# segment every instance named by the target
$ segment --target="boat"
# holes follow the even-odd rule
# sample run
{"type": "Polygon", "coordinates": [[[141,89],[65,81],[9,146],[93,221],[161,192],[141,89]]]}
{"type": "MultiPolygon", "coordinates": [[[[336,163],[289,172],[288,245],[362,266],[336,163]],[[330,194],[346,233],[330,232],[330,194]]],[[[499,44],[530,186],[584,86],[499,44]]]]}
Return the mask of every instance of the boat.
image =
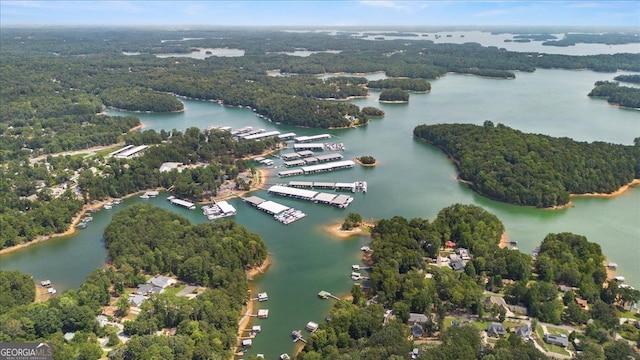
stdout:
{"type": "Polygon", "coordinates": [[[81,222],[77,224],[76,227],[76,228],[83,229],[87,227],[87,224],[85,222],[81,222]]]}
{"type": "Polygon", "coordinates": [[[614,280],[619,282],[623,282],[625,281],[625,277],[623,276],[616,276],[615,275],[614,280]]]}
{"type": "Polygon", "coordinates": [[[142,199],[148,199],[150,198],[148,194],[145,193],[145,194],[138,196],[142,199]]]}
{"type": "Polygon", "coordinates": [[[102,207],[107,210],[113,209],[111,208],[113,207],[112,204],[108,203],[110,204],[106,204],[102,207]]]}
{"type": "Polygon", "coordinates": [[[82,220],[82,222],[89,222],[93,221],[93,217],[91,216],[85,216],[82,220]]]}
{"type": "Polygon", "coordinates": [[[113,201],[113,205],[117,205],[121,204],[123,200],[121,199],[114,199],[113,201]]]}
{"type": "Polygon", "coordinates": [[[284,353],[280,355],[279,359],[282,360],[289,360],[291,359],[289,355],[286,353],[284,353]]]}

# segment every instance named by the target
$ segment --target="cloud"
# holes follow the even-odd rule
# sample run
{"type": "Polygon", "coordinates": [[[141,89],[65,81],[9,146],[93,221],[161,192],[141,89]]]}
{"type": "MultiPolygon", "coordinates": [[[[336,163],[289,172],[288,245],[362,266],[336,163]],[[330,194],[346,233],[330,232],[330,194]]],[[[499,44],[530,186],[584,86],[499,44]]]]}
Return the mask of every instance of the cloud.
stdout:
{"type": "Polygon", "coordinates": [[[363,5],[373,7],[387,9],[393,9],[397,10],[410,11],[414,10],[421,9],[428,7],[428,3],[424,1],[404,1],[382,0],[361,0],[359,3],[363,5]]]}
{"type": "Polygon", "coordinates": [[[510,12],[509,11],[504,9],[500,10],[493,10],[477,13],[472,16],[479,17],[489,17],[493,16],[506,14],[510,12]]]}

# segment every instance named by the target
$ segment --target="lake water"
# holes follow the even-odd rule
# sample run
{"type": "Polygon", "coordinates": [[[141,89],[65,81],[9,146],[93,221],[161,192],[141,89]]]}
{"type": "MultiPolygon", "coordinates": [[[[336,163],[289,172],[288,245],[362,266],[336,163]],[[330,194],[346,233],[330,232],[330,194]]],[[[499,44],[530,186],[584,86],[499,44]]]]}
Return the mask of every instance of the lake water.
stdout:
{"type": "MultiPolygon", "coordinates": [[[[483,198],[456,180],[456,168],[441,151],[412,137],[413,128],[418,124],[453,123],[457,122],[481,124],[488,119],[527,132],[571,137],[577,140],[632,144],[634,138],[640,137],[640,112],[616,108],[603,100],[586,97],[596,80],[610,80],[616,75],[587,71],[539,70],[533,73],[518,73],[515,80],[499,80],[461,75],[448,75],[432,82],[432,93],[411,95],[409,104],[381,104],[377,102],[378,92],[371,91],[372,96],[351,101],[359,106],[377,106],[386,112],[385,118],[372,120],[367,126],[355,129],[333,130],[300,129],[271,123],[259,118],[249,109],[221,106],[214,102],[184,100],[185,112],[168,114],[137,114],[147,129],[185,129],[191,126],[202,128],[215,125],[237,128],[245,126],[308,135],[328,132],[346,146],[345,159],[372,154],[381,164],[373,168],[360,167],[316,175],[278,179],[274,168],[269,183],[293,180],[318,181],[368,181],[369,193],[355,193],[353,204],[344,210],[304,201],[270,196],[263,189],[254,194],[303,210],[309,216],[290,225],[282,225],[267,215],[237,200],[230,200],[237,209],[236,222],[261,235],[273,256],[273,264],[266,273],[254,281],[255,288],[269,293],[269,301],[258,306],[270,310],[269,319],[254,321],[264,330],[253,342],[252,353],[264,353],[268,359],[293,350],[290,334],[292,330],[303,329],[308,321],[322,322],[331,304],[330,300],[320,300],[316,294],[322,289],[339,295],[348,293],[353,283],[349,278],[351,264],[359,263],[361,246],[367,243],[367,238],[358,236],[347,240],[334,239],[322,230],[323,226],[341,220],[350,212],[358,212],[366,219],[390,218],[395,215],[433,219],[441,209],[455,203],[476,204],[497,215],[505,225],[509,238],[517,241],[521,251],[530,253],[549,232],[574,232],[600,244],[609,260],[619,264],[619,272],[633,287],[640,288],[640,188],[635,188],[616,198],[575,198],[573,207],[558,212],[514,206],[483,198]]],[[[32,274],[36,280],[50,279],[57,289],[77,287],[92,270],[103,265],[106,257],[101,234],[115,212],[133,203],[146,202],[173,210],[196,222],[206,221],[199,210],[191,211],[170,205],[165,194],[155,199],[144,200],[133,198],[109,211],[103,210],[94,215],[94,221],[71,237],[54,239],[1,257],[1,269],[18,269],[32,274]]],[[[122,115],[126,113],[110,110],[109,115],[122,115]]]]}

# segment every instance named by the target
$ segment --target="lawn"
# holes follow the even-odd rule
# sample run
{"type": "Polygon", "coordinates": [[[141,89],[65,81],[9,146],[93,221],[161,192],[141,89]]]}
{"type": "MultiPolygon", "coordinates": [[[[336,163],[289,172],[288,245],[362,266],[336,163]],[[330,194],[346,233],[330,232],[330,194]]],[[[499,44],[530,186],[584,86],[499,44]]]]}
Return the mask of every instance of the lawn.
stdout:
{"type": "MultiPolygon", "coordinates": [[[[544,332],[541,326],[537,325],[535,330],[538,337],[539,338],[535,340],[540,344],[548,351],[559,354],[564,355],[569,355],[569,353],[563,348],[559,346],[549,344],[544,341],[544,332]]],[[[566,336],[566,331],[564,330],[548,326],[547,329],[551,334],[558,335],[564,333],[566,336]]]]}
{"type": "Polygon", "coordinates": [[[185,284],[179,284],[179,286],[174,286],[168,287],[164,290],[163,294],[166,294],[172,296],[176,296],[177,293],[184,289],[187,285],[185,284]]]}

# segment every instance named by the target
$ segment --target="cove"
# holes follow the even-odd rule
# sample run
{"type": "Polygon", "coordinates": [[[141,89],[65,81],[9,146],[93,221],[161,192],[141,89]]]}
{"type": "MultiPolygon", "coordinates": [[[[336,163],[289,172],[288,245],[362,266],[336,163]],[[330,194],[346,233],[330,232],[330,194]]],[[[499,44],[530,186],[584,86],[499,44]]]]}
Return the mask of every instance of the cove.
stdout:
{"type": "MultiPolygon", "coordinates": [[[[251,353],[264,353],[267,358],[274,358],[282,352],[292,353],[291,331],[301,329],[309,321],[321,322],[327,314],[332,300],[320,300],[316,295],[321,289],[339,295],[348,293],[353,283],[350,279],[350,265],[359,263],[361,246],[367,243],[368,238],[359,236],[345,240],[334,239],[322,230],[322,226],[342,220],[349,212],[358,212],[367,220],[398,216],[433,219],[441,209],[455,203],[476,204],[496,215],[505,225],[509,238],[517,241],[521,251],[529,253],[551,232],[574,232],[600,244],[609,261],[619,263],[618,274],[625,276],[630,285],[640,288],[640,188],[635,188],[616,198],[575,198],[573,207],[558,211],[527,208],[501,203],[482,197],[456,180],[456,168],[441,151],[412,137],[413,128],[420,124],[450,123],[459,122],[479,124],[489,120],[527,132],[570,137],[582,141],[601,141],[629,144],[640,135],[640,112],[612,107],[606,101],[587,97],[595,81],[612,79],[617,74],[559,70],[538,70],[533,73],[516,73],[516,80],[499,80],[450,74],[432,82],[432,92],[427,94],[411,94],[409,104],[378,104],[377,99],[379,92],[371,91],[371,97],[351,100],[358,106],[377,106],[386,112],[384,119],[372,119],[368,125],[360,128],[339,130],[303,129],[274,124],[258,118],[250,109],[220,106],[216,102],[185,100],[185,112],[168,114],[137,114],[147,129],[185,129],[192,126],[203,128],[210,126],[254,127],[306,135],[329,133],[346,146],[345,159],[366,155],[373,155],[381,164],[373,168],[356,167],[350,170],[284,179],[276,178],[277,169],[271,169],[270,184],[293,180],[316,181],[368,181],[369,193],[355,195],[354,202],[345,210],[293,199],[269,196],[263,189],[253,194],[302,210],[308,214],[306,218],[286,226],[236,199],[230,201],[237,209],[236,221],[262,236],[272,254],[273,265],[253,282],[254,287],[269,294],[269,300],[258,307],[270,309],[269,319],[254,321],[264,330],[253,342],[251,353]]],[[[169,205],[164,194],[155,199],[144,200],[134,197],[108,211],[102,210],[94,215],[94,221],[71,237],[54,239],[0,257],[0,269],[21,269],[37,279],[50,279],[59,290],[77,287],[91,271],[105,264],[106,257],[101,234],[114,213],[127,206],[144,201],[180,213],[194,222],[206,221],[198,210],[192,211],[169,205]]],[[[109,110],[110,115],[123,115],[128,113],[109,110]]]]}

